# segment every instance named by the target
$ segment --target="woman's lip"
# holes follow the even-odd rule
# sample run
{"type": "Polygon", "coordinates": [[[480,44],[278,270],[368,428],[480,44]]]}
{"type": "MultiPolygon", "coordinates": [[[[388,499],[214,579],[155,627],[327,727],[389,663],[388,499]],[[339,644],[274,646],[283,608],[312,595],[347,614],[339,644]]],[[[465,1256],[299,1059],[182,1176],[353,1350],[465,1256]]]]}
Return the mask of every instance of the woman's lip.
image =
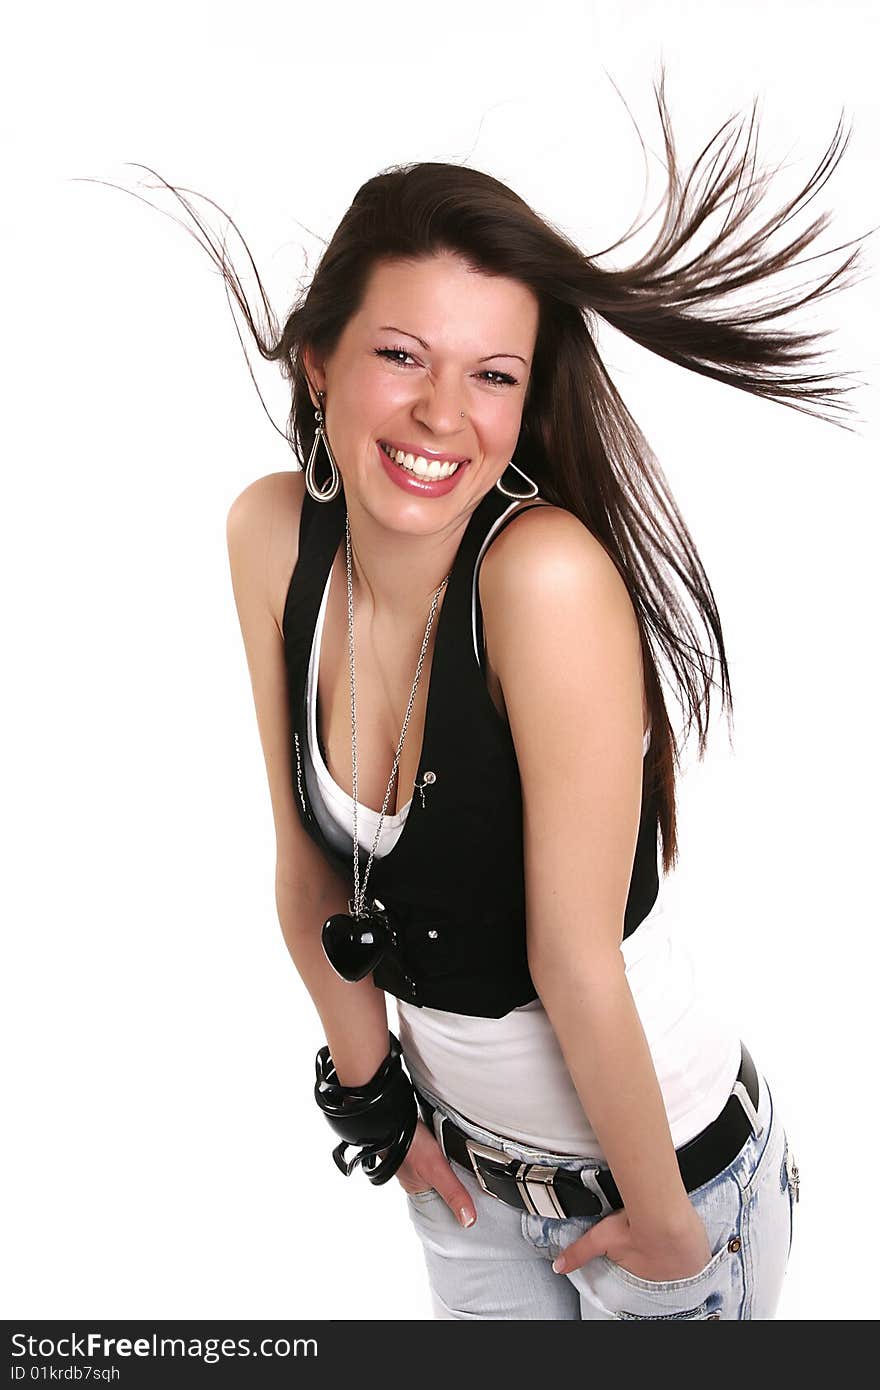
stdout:
{"type": "Polygon", "coordinates": [[[421,478],[402,467],[392,460],[377,441],[377,457],[386,474],[396,486],[411,494],[429,497],[442,497],[457,487],[461,478],[465,472],[468,464],[461,464],[448,475],[439,479],[421,478]]]}
{"type": "Polygon", "coordinates": [[[467,463],[470,459],[464,456],[458,456],[447,453],[438,453],[424,450],[417,446],[409,443],[383,439],[378,442],[406,454],[411,454],[415,457],[422,456],[427,461],[467,463]]]}

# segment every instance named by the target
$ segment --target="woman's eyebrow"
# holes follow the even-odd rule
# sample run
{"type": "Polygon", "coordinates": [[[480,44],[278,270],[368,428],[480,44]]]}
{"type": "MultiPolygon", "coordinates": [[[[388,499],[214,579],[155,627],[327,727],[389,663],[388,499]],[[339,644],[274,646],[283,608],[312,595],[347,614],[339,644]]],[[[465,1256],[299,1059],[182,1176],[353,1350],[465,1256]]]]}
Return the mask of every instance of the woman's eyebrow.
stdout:
{"type": "MultiPolygon", "coordinates": [[[[430,345],[418,336],[390,325],[380,326],[379,331],[390,331],[414,338],[426,351],[430,351],[430,345]]],[[[511,357],[516,358],[521,361],[524,365],[528,365],[527,360],[518,354],[506,353],[493,353],[477,360],[481,361],[490,360],[496,357],[511,357]]]]}

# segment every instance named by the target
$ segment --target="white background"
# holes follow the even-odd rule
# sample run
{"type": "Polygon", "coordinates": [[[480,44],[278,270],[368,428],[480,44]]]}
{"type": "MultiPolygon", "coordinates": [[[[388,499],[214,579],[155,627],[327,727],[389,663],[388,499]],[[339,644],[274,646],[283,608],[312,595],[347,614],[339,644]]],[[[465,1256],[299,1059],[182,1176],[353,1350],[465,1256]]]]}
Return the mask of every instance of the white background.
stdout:
{"type": "MultiPolygon", "coordinates": [[[[765,206],[770,213],[807,182],[843,113],[854,134],[839,169],[794,225],[834,213],[813,254],[866,232],[878,218],[877,10],[867,3],[447,3],[401,11],[340,5],[153,3],[144,11],[87,1],[18,9],[6,36],[3,128],[14,133],[5,166],[3,594],[6,664],[3,760],[6,1090],[4,1315],[52,1318],[430,1318],[421,1253],[398,1182],[374,1189],[359,1172],[346,1181],[331,1162],[332,1133],[311,1098],[320,1022],[285,950],[273,902],[275,836],[225,551],[225,513],[247,482],[294,462],[257,400],[218,275],[179,224],[171,195],[147,191],[132,160],[213,198],[240,223],[278,315],[284,316],[360,183],[389,164],[419,159],[463,161],[500,177],[589,251],[604,247],[661,198],[663,145],[652,87],[662,58],[681,164],[686,169],[725,120],[759,102],[761,166],[786,163],[765,206]],[[620,88],[649,146],[650,193],[637,134],[608,74],[620,88]],[[152,200],[151,207],[124,192],[79,178],[111,180],[152,200]]],[[[680,788],[681,865],[667,886],[714,998],[735,1022],[770,1081],[802,1173],[802,1197],[780,1319],[873,1318],[871,1209],[875,1148],[877,913],[871,865],[877,828],[874,659],[877,486],[876,241],[865,250],[868,279],[819,308],[833,367],[862,375],[855,434],[685,372],[603,330],[601,345],[614,379],[661,461],[705,565],[721,611],[736,697],[734,748],[716,706],[706,761],[691,759],[680,788]]],[[[281,376],[253,353],[258,382],[279,428],[288,406],[281,376]]],[[[841,264],[840,252],[805,268],[800,281],[841,264]]]]}

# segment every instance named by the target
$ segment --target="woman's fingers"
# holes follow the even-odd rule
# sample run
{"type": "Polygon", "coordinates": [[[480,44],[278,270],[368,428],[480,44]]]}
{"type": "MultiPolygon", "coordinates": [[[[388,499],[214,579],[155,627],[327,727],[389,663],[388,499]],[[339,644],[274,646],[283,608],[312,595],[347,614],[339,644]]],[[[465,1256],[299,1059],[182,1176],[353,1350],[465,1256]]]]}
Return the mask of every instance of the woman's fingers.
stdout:
{"type": "Polygon", "coordinates": [[[423,1191],[428,1187],[434,1188],[451,1209],[462,1226],[470,1226],[476,1219],[477,1215],[473,1200],[444,1154],[435,1137],[420,1118],[411,1145],[397,1175],[405,1189],[410,1192],[423,1191]]]}
{"type": "Polygon", "coordinates": [[[578,1238],[562,1249],[558,1257],[553,1261],[552,1268],[556,1273],[568,1273],[581,1267],[599,1254],[605,1254],[612,1258],[609,1251],[609,1245],[614,1246],[623,1229],[629,1224],[623,1211],[616,1211],[607,1215],[588,1229],[586,1233],[578,1238]]]}
{"type": "Polygon", "coordinates": [[[624,1209],[610,1213],[590,1227],[586,1233],[561,1250],[552,1267],[556,1273],[568,1273],[579,1268],[598,1255],[604,1255],[622,1268],[638,1277],[654,1281],[689,1279],[702,1272],[714,1256],[702,1218],[691,1205],[692,1219],[659,1237],[633,1228],[624,1209]]]}
{"type": "Polygon", "coordinates": [[[442,1166],[438,1166],[432,1185],[451,1209],[462,1226],[470,1226],[476,1219],[477,1214],[472,1198],[449,1163],[444,1160],[442,1166]]]}

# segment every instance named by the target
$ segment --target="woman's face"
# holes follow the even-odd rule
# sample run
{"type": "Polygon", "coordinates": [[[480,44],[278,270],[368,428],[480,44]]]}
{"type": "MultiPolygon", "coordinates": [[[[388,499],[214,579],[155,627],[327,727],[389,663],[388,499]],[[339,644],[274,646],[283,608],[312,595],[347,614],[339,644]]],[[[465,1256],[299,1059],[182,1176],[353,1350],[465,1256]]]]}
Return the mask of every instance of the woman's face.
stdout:
{"type": "MultiPolygon", "coordinates": [[[[325,391],[325,428],[344,481],[346,497],[389,528],[429,534],[471,510],[507,468],[517,443],[538,327],[538,302],[531,290],[517,281],[473,271],[458,255],[444,253],[414,262],[384,262],[374,269],[361,307],[347,325],[333,354],[320,366],[305,349],[304,364],[313,386],[325,391]],[[448,479],[422,482],[380,453],[380,441],[417,455],[448,454],[465,460],[448,479]]],[[[326,479],[327,461],[319,451],[319,480],[326,479]]]]}

